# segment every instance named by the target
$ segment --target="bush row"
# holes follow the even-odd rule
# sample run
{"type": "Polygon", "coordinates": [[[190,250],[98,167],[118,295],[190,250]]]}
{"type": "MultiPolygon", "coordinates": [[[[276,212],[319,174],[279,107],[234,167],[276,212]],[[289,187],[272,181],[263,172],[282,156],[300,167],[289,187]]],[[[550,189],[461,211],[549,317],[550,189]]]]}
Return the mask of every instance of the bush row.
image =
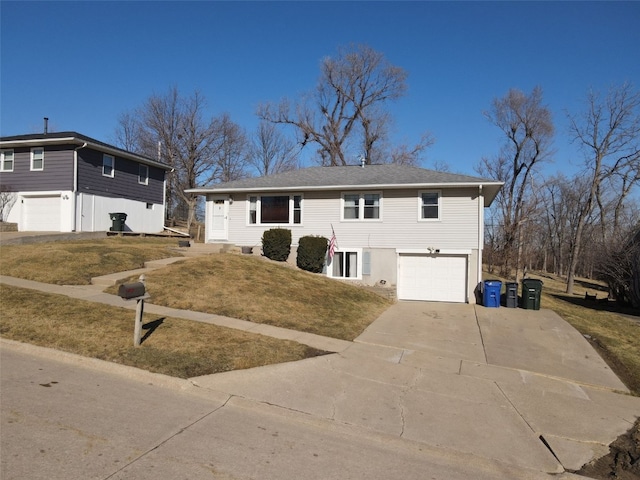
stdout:
{"type": "MultiPolygon", "coordinates": [[[[297,266],[301,269],[315,273],[321,273],[323,269],[328,245],[328,239],[321,236],[305,236],[300,238],[298,248],[296,262],[297,266]]],[[[289,256],[291,249],[291,231],[287,229],[277,228],[264,231],[262,238],[262,244],[263,254],[270,259],[278,261],[286,261],[289,256]]]]}

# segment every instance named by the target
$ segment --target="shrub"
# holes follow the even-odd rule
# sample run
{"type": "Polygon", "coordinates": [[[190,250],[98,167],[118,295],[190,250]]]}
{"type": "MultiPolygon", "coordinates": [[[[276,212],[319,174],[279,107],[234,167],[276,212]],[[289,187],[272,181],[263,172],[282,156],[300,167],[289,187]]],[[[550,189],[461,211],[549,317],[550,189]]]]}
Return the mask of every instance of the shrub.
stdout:
{"type": "Polygon", "coordinates": [[[291,245],[291,231],[287,229],[277,228],[267,230],[263,233],[262,240],[262,244],[263,254],[270,259],[278,261],[286,261],[290,253],[291,245]]]}
{"type": "Polygon", "coordinates": [[[328,239],[320,236],[307,236],[300,238],[297,254],[297,266],[301,269],[315,273],[321,273],[324,267],[326,251],[327,251],[328,239]]]}

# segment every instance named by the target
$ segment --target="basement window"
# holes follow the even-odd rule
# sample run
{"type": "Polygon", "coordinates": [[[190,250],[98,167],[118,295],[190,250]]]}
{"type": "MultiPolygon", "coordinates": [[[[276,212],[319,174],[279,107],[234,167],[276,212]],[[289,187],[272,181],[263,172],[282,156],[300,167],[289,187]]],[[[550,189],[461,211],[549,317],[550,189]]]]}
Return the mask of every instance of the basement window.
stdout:
{"type": "Polygon", "coordinates": [[[362,279],[362,249],[345,249],[343,250],[336,250],[333,257],[327,266],[327,273],[329,277],[343,279],[362,279]]]}

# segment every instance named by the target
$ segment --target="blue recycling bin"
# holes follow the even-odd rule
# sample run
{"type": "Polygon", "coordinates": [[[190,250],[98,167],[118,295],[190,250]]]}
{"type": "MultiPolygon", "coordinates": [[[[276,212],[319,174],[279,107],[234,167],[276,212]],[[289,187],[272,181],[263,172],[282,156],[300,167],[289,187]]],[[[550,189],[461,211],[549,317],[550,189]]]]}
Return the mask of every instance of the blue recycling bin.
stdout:
{"type": "Polygon", "coordinates": [[[483,299],[483,306],[491,308],[497,308],[500,306],[501,292],[502,282],[497,280],[484,280],[483,299]]]}

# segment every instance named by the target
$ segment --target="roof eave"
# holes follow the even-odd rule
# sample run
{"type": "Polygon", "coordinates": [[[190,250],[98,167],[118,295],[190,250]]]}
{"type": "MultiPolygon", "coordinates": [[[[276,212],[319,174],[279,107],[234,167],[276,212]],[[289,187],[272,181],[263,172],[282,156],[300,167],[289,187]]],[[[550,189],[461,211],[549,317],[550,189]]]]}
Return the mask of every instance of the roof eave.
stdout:
{"type": "Polygon", "coordinates": [[[80,146],[85,145],[96,150],[116,155],[120,157],[136,161],[148,165],[157,167],[166,170],[172,170],[172,167],[161,162],[113,147],[97,143],[81,138],[73,136],[67,137],[47,138],[1,141],[0,147],[5,148],[12,148],[35,145],[54,145],[75,144],[80,146]]]}
{"type": "Polygon", "coordinates": [[[207,195],[241,193],[276,192],[326,191],[347,190],[381,190],[418,188],[423,189],[456,188],[477,188],[481,187],[488,190],[485,194],[485,206],[489,206],[504,183],[502,182],[455,182],[441,183],[385,184],[349,185],[298,186],[276,187],[214,188],[216,187],[187,189],[185,192],[200,195],[207,195]]]}

